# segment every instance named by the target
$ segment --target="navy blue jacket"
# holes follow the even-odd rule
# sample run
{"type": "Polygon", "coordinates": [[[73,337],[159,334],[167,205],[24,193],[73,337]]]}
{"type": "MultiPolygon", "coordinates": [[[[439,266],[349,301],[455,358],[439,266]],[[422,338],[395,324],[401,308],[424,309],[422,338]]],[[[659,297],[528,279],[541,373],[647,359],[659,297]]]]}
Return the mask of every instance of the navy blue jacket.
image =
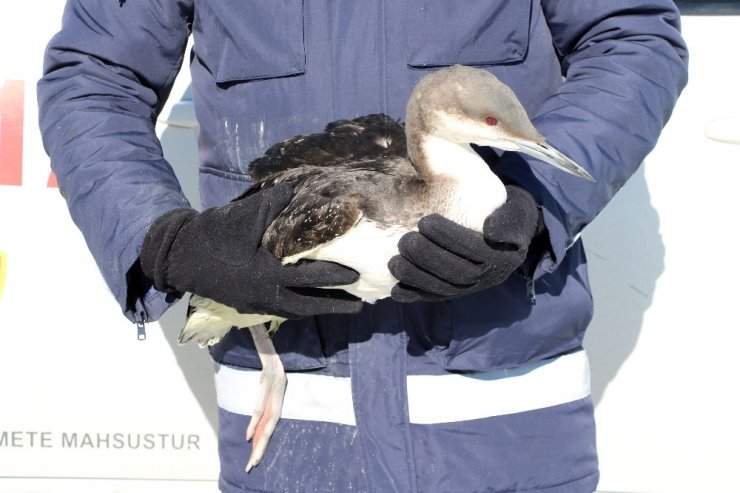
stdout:
{"type": "MultiPolygon", "coordinates": [[[[352,391],[360,436],[378,436],[386,426],[402,425],[409,434],[362,442],[362,466],[346,468],[353,481],[373,491],[526,491],[538,488],[587,492],[597,478],[590,400],[554,414],[533,411],[532,419],[501,417],[491,429],[492,437],[472,444],[462,439],[470,430],[416,429],[404,418],[404,376],[490,371],[517,367],[579,350],[593,311],[584,252],[578,236],[632,174],[655,143],[687,78],[687,52],[679,31],[679,16],[671,0],[556,1],[552,0],[382,1],[347,2],[287,0],[160,0],[138,1],[68,0],[62,29],[49,44],[38,89],[43,139],[68,206],[117,301],[131,321],[156,320],[174,300],[151,288],[141,291],[142,280],[134,267],[147,227],[165,211],[188,204],[155,136],[154,124],[184,58],[187,38],[192,33],[195,45],[190,57],[193,98],[200,127],[200,189],[204,207],[223,204],[248,188],[248,164],[272,144],[293,135],[320,130],[329,121],[380,112],[400,118],[414,83],[430,69],[456,63],[486,67],[515,90],[539,131],[556,147],[587,168],[597,181],[591,184],[519,154],[505,153],[495,164],[495,172],[526,187],[541,205],[550,243],[533,273],[536,305],[529,301],[527,279],[516,275],[500,286],[446,303],[401,305],[388,300],[368,307],[358,316],[330,315],[286,323],[274,338],[286,368],[340,377],[353,376],[352,391]],[[445,462],[431,468],[418,454],[439,438],[444,445],[445,462]],[[459,476],[452,471],[468,471],[475,453],[496,458],[490,470],[459,476]],[[566,447],[561,436],[536,439],[555,427],[563,430],[577,422],[566,447]],[[533,431],[529,441],[501,438],[517,429],[533,431]],[[537,442],[536,461],[521,460],[531,452],[522,444],[537,442]],[[399,392],[399,400],[387,399],[388,388],[399,392]]],[[[211,352],[218,362],[243,367],[260,368],[248,334],[234,331],[211,352]]],[[[232,491],[281,491],[281,486],[265,484],[232,491]]]]}

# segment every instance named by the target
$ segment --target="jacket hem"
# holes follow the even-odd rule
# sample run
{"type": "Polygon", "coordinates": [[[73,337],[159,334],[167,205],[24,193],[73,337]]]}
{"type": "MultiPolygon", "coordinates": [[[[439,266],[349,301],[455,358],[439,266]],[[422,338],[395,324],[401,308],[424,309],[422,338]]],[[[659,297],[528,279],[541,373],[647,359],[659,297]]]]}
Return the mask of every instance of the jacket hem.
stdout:
{"type": "MultiPolygon", "coordinates": [[[[508,489],[504,490],[486,489],[470,493],[593,493],[598,485],[600,473],[598,471],[585,477],[561,484],[532,489],[508,489]]],[[[221,493],[277,493],[269,490],[255,489],[247,489],[241,488],[226,481],[223,477],[219,477],[219,489],[221,493]]]]}

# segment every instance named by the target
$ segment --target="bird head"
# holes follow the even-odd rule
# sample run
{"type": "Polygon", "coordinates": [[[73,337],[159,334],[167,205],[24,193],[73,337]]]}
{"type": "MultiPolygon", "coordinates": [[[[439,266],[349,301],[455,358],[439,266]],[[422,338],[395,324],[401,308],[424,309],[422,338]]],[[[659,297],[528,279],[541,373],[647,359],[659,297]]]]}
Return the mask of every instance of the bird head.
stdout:
{"type": "Polygon", "coordinates": [[[548,144],[532,123],[513,90],[493,75],[485,70],[457,65],[439,70],[421,79],[412,93],[407,110],[407,126],[414,112],[423,132],[459,144],[473,144],[493,147],[501,150],[525,153],[571,174],[593,181],[593,177],[582,167],[567,156],[548,144]]]}

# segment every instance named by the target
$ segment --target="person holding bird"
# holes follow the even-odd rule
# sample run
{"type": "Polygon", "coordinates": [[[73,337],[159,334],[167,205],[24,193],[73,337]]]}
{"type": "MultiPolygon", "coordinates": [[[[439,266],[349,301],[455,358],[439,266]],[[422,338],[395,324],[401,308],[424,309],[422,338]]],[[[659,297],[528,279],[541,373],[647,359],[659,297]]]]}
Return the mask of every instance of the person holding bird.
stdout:
{"type": "MultiPolygon", "coordinates": [[[[63,196],[123,314],[138,325],[155,321],[186,292],[242,314],[278,316],[280,330],[259,336],[229,325],[206,340],[215,361],[219,412],[220,490],[227,493],[341,491],[397,492],[492,491],[592,492],[599,483],[593,409],[588,386],[588,361],[581,344],[593,310],[580,232],[595,218],[652,149],[686,81],[687,49],[680,35],[679,14],[672,1],[555,2],[548,0],[487,2],[334,2],[202,0],[148,1],[67,0],[61,31],[48,44],[38,91],[41,133],[63,196]],[[153,127],[184,59],[189,36],[194,40],[188,59],[198,123],[202,212],[191,208],[159,144],[153,127]],[[486,85],[449,82],[419,108],[426,118],[408,118],[416,83],[453,66],[475,67],[511,88],[517,97],[497,100],[502,88],[489,93],[486,85]],[[328,244],[340,245],[350,231],[362,246],[353,258],[388,258],[384,266],[369,269],[390,276],[377,300],[351,288],[367,280],[362,268],[342,263],[328,244]],[[259,380],[265,357],[278,360],[289,376],[284,392],[261,394],[259,380]],[[251,415],[279,395],[282,417],[250,425],[251,415]],[[380,255],[368,239],[397,233],[391,254],[380,255]],[[249,459],[258,440],[269,425],[271,439],[256,462],[249,459]],[[575,177],[547,165],[554,152],[575,177]],[[493,201],[473,214],[471,196],[493,201]],[[429,159],[426,169],[400,163],[429,159]],[[363,118],[383,114],[390,126],[363,118]],[[313,240],[313,254],[295,246],[313,240]],[[431,176],[444,186],[423,188],[431,176]],[[351,161],[352,178],[339,165],[351,161]],[[523,113],[529,127],[510,115],[523,113]]],[[[195,302],[193,317],[209,307],[195,302]]]]}

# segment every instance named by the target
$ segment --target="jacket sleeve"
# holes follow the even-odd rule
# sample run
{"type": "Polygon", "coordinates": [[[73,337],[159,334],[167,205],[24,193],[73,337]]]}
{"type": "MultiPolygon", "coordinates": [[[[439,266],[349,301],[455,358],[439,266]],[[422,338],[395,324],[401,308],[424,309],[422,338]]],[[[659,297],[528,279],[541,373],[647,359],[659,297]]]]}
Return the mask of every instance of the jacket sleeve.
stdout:
{"type": "Polygon", "coordinates": [[[132,297],[127,280],[128,272],[137,261],[143,237],[152,221],[168,210],[189,205],[170,166],[165,160],[155,130],[155,122],[182,63],[191,25],[192,0],[113,1],[109,0],[67,0],[61,30],[49,43],[44,60],[44,74],[37,87],[42,137],[62,194],[67,202],[72,218],[80,229],[106,281],[128,318],[139,321],[157,318],[168,306],[163,294],[145,289],[132,297]]]}
{"type": "Polygon", "coordinates": [[[680,33],[680,16],[672,1],[611,0],[607,2],[542,0],[542,6],[561,64],[564,82],[556,93],[546,100],[533,119],[534,124],[551,144],[585,167],[597,180],[593,183],[565,174],[533,159],[510,153],[505,154],[496,171],[528,189],[542,205],[543,215],[550,240],[550,249],[534,275],[553,271],[586,225],[594,219],[637,168],[654,146],[663,127],[669,118],[679,94],[687,82],[687,50],[680,33]],[[531,166],[521,166],[520,159],[526,159],[531,166]]]}

